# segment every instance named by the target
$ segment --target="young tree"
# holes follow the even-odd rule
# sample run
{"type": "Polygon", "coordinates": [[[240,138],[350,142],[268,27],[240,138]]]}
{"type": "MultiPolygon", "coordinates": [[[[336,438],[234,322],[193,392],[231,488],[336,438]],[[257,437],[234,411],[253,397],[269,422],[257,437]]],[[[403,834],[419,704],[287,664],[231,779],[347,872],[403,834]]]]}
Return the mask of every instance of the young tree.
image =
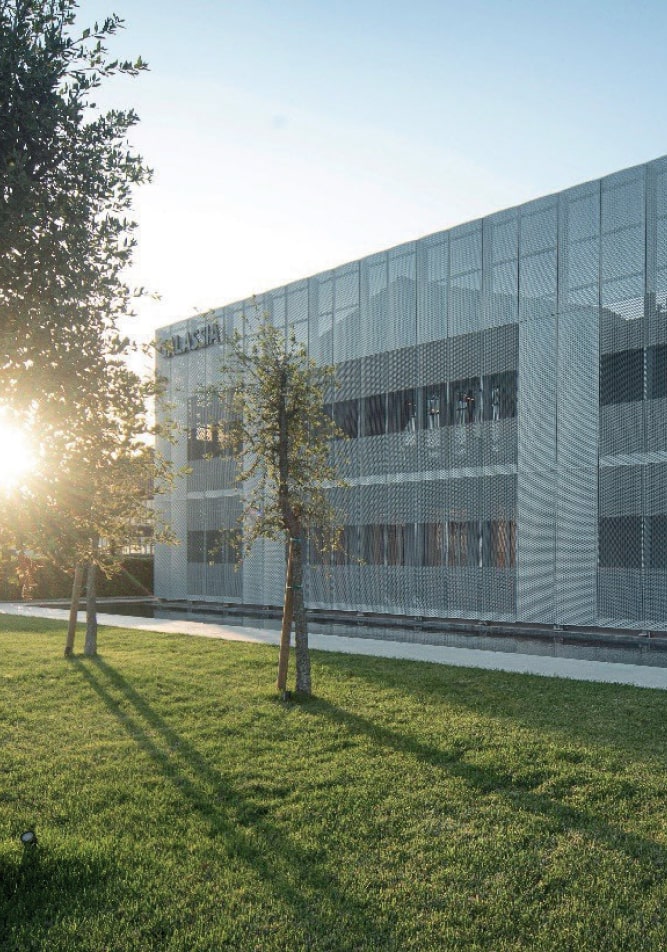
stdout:
{"type": "MultiPolygon", "coordinates": [[[[16,546],[67,571],[75,568],[66,656],[73,652],[78,605],[84,579],[86,583],[86,635],[84,653],[92,656],[97,650],[96,586],[99,570],[110,577],[122,568],[123,548],[134,541],[137,526],[150,525],[159,541],[169,541],[169,531],[159,523],[151,497],[165,490],[172,480],[172,468],[146,440],[159,430],[150,413],[151,400],[159,396],[159,382],[141,378],[127,366],[122,349],[119,354],[107,357],[93,373],[72,381],[66,411],[55,414],[39,447],[37,461],[31,474],[13,494],[0,494],[0,541],[5,547],[16,546]]],[[[159,431],[168,437],[168,422],[159,431]]]]}
{"type": "Polygon", "coordinates": [[[324,548],[338,544],[337,514],[329,501],[328,489],[343,485],[330,461],[330,441],[340,433],[325,409],[325,397],[333,382],[333,368],[318,366],[292,332],[288,338],[264,318],[253,333],[244,336],[237,332],[228,340],[220,385],[212,388],[223,406],[231,394],[232,413],[219,425],[224,438],[242,447],[244,464],[239,477],[243,487],[243,538],[246,552],[259,537],[285,541],[287,553],[285,593],[277,687],[283,695],[286,689],[291,630],[294,621],[296,660],[296,690],[305,694],[312,692],[307,621],[303,588],[304,543],[316,535],[324,548]]]}
{"type": "Polygon", "coordinates": [[[157,434],[159,428],[150,420],[149,405],[156,396],[156,382],[141,378],[128,368],[122,356],[107,360],[102,380],[103,386],[96,401],[81,401],[86,413],[79,419],[75,438],[57,450],[61,465],[60,475],[47,493],[40,493],[40,500],[47,498],[54,522],[60,523],[60,532],[50,534],[57,546],[51,554],[54,561],[75,566],[70,623],[65,654],[71,654],[74,643],[77,605],[84,576],[86,583],[86,632],[84,653],[91,656],[97,652],[97,575],[100,570],[109,577],[122,569],[123,549],[134,541],[138,526],[150,525],[157,541],[170,541],[168,529],[159,523],[152,499],[171,484],[173,473],[171,467],[146,439],[157,434]]]}

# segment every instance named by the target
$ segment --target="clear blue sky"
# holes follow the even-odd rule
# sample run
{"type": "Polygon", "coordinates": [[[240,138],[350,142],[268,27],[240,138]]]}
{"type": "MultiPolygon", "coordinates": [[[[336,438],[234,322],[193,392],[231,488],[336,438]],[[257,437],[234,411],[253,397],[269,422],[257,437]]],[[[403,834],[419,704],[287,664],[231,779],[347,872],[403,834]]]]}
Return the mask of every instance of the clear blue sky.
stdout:
{"type": "Polygon", "coordinates": [[[155,181],[136,195],[140,245],[133,280],[161,293],[162,301],[140,305],[142,332],[367,254],[666,153],[667,3],[663,2],[496,0],[457,2],[368,0],[325,2],[249,0],[80,0],[81,26],[114,11],[126,19],[126,30],[110,47],[114,56],[144,56],[152,70],[134,80],[115,80],[97,100],[105,105],[134,105],[143,119],[132,140],[155,170],[155,181]]]}

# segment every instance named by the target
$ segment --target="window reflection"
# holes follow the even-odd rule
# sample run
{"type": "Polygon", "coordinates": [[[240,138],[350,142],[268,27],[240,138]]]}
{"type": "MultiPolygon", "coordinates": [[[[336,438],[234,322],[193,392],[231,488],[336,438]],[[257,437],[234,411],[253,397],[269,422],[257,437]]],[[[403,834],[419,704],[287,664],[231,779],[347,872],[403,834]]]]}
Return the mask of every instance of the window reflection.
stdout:
{"type": "Polygon", "coordinates": [[[512,520],[455,520],[439,522],[348,525],[343,527],[338,548],[334,551],[323,549],[320,538],[316,533],[311,541],[309,558],[311,566],[324,565],[343,566],[347,565],[443,567],[487,568],[512,569],[516,563],[516,523],[512,520]]]}
{"type": "Polygon", "coordinates": [[[358,400],[354,399],[334,402],[326,408],[344,435],[351,438],[374,436],[396,433],[414,433],[419,429],[434,431],[446,426],[464,426],[481,422],[495,422],[515,417],[517,413],[517,374],[514,369],[497,373],[429,385],[425,387],[369,395],[358,400]]]}

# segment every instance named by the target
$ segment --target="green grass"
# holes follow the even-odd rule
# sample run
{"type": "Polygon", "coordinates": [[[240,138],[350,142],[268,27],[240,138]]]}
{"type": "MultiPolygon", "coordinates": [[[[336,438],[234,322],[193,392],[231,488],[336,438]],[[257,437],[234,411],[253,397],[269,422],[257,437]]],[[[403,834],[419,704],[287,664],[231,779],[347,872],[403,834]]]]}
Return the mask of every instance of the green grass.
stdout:
{"type": "Polygon", "coordinates": [[[667,939],[667,692],[328,654],[312,655],[316,699],[284,704],[274,698],[276,649],[182,637],[101,629],[99,660],[63,659],[64,627],[41,620],[0,618],[0,949],[21,952],[127,952],[221,950],[397,950],[564,950],[602,952],[666,949],[667,939]],[[36,849],[23,851],[18,835],[33,826],[40,840],[36,849]]]}

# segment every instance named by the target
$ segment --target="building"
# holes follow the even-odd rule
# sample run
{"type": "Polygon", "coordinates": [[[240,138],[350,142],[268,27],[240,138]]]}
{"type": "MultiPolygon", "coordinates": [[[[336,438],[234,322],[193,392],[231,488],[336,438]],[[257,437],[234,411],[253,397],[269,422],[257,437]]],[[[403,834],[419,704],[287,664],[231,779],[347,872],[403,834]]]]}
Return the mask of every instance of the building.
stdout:
{"type": "MultiPolygon", "coordinates": [[[[667,157],[361,259],[275,290],[259,297],[259,306],[276,324],[291,326],[318,360],[336,364],[340,385],[331,410],[350,439],[333,447],[350,488],[337,492],[346,514],[345,550],[330,567],[310,562],[307,604],[333,610],[544,625],[667,631],[667,157]]],[[[190,464],[191,472],[162,504],[182,545],[156,548],[156,593],[166,598],[276,606],[282,602],[283,546],[260,542],[237,571],[231,534],[240,510],[233,457],[221,453],[214,429],[220,408],[207,407],[199,388],[218,377],[223,334],[253,308],[248,300],[161,330],[159,363],[186,434],[171,452],[177,464],[190,464]]]]}

